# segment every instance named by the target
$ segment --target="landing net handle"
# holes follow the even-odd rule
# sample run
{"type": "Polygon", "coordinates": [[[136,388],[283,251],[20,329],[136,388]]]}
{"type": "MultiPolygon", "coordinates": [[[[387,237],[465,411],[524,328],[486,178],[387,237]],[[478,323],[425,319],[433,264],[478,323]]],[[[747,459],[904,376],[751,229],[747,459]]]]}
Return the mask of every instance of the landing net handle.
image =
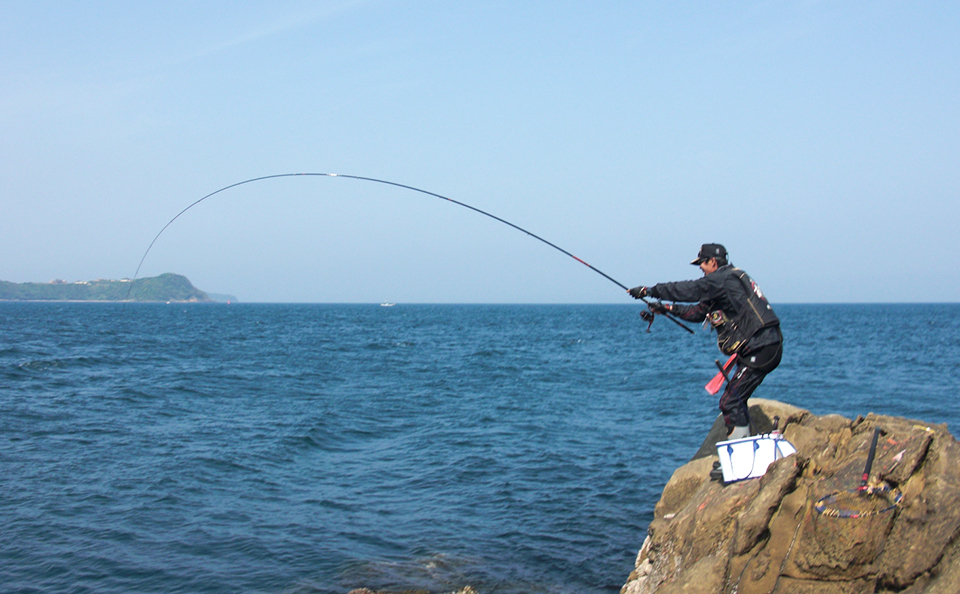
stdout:
{"type": "Polygon", "coordinates": [[[879,438],[883,430],[879,427],[875,427],[860,485],[854,489],[832,493],[820,498],[815,505],[817,512],[824,516],[848,519],[856,519],[889,512],[898,507],[904,496],[900,490],[883,483],[878,486],[870,486],[869,478],[875,458],[879,438]]]}

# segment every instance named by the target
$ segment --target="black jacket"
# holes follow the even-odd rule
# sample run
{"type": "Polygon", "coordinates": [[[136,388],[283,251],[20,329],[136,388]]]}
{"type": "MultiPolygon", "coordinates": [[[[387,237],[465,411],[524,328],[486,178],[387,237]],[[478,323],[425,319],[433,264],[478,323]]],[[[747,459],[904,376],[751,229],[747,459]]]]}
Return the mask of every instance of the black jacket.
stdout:
{"type": "Polygon", "coordinates": [[[779,320],[759,288],[745,272],[728,264],[705,276],[700,279],[656,284],[648,289],[648,294],[658,299],[695,304],[691,305],[674,304],[671,312],[682,319],[693,322],[703,322],[710,313],[719,310],[730,320],[734,320],[744,307],[753,307],[762,318],[759,329],[749,337],[740,352],[745,354],[783,341],[779,328],[779,320]]]}

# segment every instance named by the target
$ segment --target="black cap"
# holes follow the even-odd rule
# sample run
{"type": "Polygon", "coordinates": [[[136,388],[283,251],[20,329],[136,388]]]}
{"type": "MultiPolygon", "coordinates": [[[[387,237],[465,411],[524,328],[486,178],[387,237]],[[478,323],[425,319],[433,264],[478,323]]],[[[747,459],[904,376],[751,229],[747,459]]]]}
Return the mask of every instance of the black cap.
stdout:
{"type": "Polygon", "coordinates": [[[711,258],[727,258],[727,252],[724,246],[720,244],[703,244],[696,259],[691,262],[692,265],[698,265],[711,258]]]}

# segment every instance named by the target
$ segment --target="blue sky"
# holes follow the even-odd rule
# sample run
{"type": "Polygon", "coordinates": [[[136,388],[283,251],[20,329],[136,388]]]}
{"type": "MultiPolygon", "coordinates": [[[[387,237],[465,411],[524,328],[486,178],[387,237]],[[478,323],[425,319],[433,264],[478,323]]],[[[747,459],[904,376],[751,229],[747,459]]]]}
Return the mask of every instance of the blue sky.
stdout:
{"type": "MultiPolygon", "coordinates": [[[[5,4],[0,31],[0,168],[0,279],[18,282],[131,277],[153,236],[181,209],[218,188],[250,178],[291,172],[330,172],[384,179],[439,193],[500,216],[568,250],[628,286],[696,277],[690,262],[702,242],[722,242],[774,302],[960,301],[960,276],[955,261],[960,202],[960,5],[946,2],[357,2],[21,2],[5,4]]],[[[236,294],[242,301],[319,302],[629,303],[622,289],[559,252],[493,220],[430,196],[356,180],[313,177],[263,181],[221,193],[187,212],[160,236],[138,274],[182,273],[203,290],[236,294]]]]}

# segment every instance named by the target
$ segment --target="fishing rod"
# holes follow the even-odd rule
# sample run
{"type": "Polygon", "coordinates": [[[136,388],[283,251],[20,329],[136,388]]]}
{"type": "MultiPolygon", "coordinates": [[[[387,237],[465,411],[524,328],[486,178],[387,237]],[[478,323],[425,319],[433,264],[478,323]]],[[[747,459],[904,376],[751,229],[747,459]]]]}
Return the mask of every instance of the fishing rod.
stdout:
{"type": "MultiPolygon", "coordinates": [[[[302,176],[347,178],[356,180],[372,182],[402,188],[438,198],[452,203],[486,216],[522,232],[572,258],[623,289],[625,291],[630,290],[626,286],[602,271],[566,250],[539,236],[517,225],[490,213],[460,201],[432,192],[404,184],[370,177],[332,173],[285,173],[258,177],[231,184],[208,194],[192,203],[179,212],[157,233],[140,260],[133,278],[135,280],[143,263],[153,246],[165,230],[182,215],[195,206],[217,194],[242,185],[271,179],[302,176]]],[[[669,314],[663,314],[669,319],[692,334],[694,332],[669,314]]],[[[644,297],[644,301],[649,307],[649,303],[644,297]]]]}

